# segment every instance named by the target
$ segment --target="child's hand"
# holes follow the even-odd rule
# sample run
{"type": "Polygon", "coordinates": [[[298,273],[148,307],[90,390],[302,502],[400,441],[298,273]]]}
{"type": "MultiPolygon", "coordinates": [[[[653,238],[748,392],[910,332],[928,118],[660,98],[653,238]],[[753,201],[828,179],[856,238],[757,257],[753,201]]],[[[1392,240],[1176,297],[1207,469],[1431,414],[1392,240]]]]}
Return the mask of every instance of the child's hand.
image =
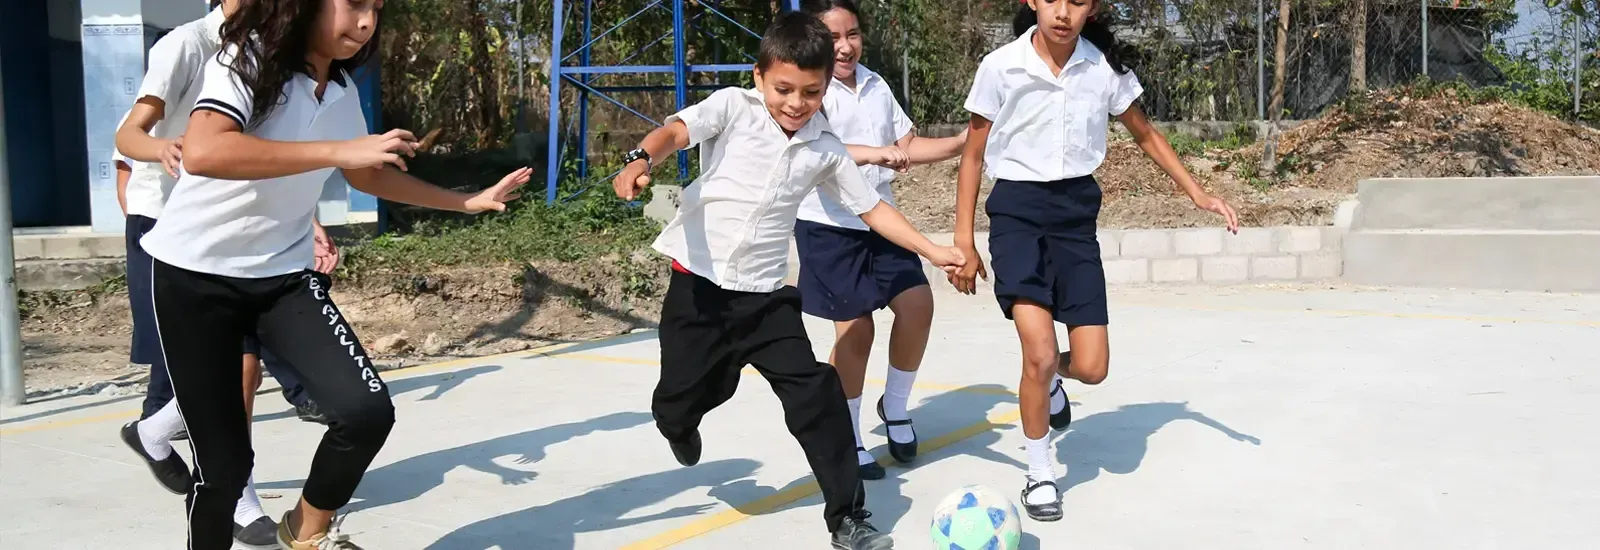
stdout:
{"type": "Polygon", "coordinates": [[[504,203],[519,198],[521,194],[513,193],[513,191],[530,180],[532,168],[524,167],[507,175],[495,185],[468,199],[465,204],[465,211],[474,214],[490,210],[502,212],[507,208],[504,203]]]}
{"type": "Polygon", "coordinates": [[[967,261],[965,256],[959,248],[955,247],[936,247],[926,256],[931,263],[949,273],[953,273],[964,265],[967,261]]]}
{"type": "Polygon", "coordinates": [[[616,177],[613,182],[614,191],[618,197],[624,200],[631,201],[650,183],[651,179],[648,173],[648,163],[643,160],[636,160],[626,166],[616,177]]]}
{"type": "Polygon", "coordinates": [[[874,164],[886,167],[901,172],[906,172],[910,166],[910,161],[908,153],[899,147],[894,145],[878,148],[879,157],[874,164]]]}
{"type": "Polygon", "coordinates": [[[339,257],[339,251],[337,245],[320,224],[313,224],[314,230],[314,270],[329,276],[338,265],[339,257]]]}
{"type": "Polygon", "coordinates": [[[988,280],[987,274],[981,258],[974,247],[964,247],[959,250],[968,261],[955,271],[947,270],[949,282],[961,293],[971,295],[976,293],[976,279],[981,276],[984,280],[988,280]]]}
{"type": "Polygon", "coordinates": [[[403,172],[408,169],[401,154],[414,158],[417,145],[417,140],[411,132],[401,129],[395,129],[380,135],[370,135],[340,143],[336,152],[336,164],[339,169],[381,168],[385,163],[397,165],[403,172]]]}
{"type": "Polygon", "coordinates": [[[1239,224],[1237,215],[1233,209],[1229,206],[1222,199],[1208,194],[1204,194],[1194,199],[1195,205],[1200,209],[1216,213],[1223,216],[1227,223],[1227,229],[1234,234],[1238,234],[1239,224]]]}
{"type": "Polygon", "coordinates": [[[171,177],[176,178],[180,177],[178,172],[181,170],[181,165],[183,137],[179,136],[178,138],[168,141],[161,151],[160,156],[161,163],[171,177]]]}

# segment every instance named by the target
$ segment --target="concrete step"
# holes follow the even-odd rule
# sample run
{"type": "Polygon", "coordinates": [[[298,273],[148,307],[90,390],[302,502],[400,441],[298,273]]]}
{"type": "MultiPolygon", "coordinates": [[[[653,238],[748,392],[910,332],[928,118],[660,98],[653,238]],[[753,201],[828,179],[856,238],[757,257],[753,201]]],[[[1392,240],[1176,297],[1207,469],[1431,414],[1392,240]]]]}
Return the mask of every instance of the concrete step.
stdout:
{"type": "Polygon", "coordinates": [[[125,237],[119,233],[41,233],[37,234],[18,232],[13,234],[16,260],[80,260],[102,258],[109,259],[126,257],[125,237]]]}
{"type": "Polygon", "coordinates": [[[92,258],[71,260],[21,260],[16,263],[16,280],[19,289],[24,291],[75,290],[91,287],[125,274],[125,261],[119,258],[92,258]]]}
{"type": "Polygon", "coordinates": [[[1344,277],[1351,282],[1371,285],[1441,287],[1565,292],[1600,292],[1600,230],[1407,229],[1399,230],[1367,230],[1353,231],[1345,235],[1344,277]]]}
{"type": "Polygon", "coordinates": [[[1536,230],[1553,231],[1600,230],[1600,176],[1573,177],[1437,178],[1402,178],[1365,180],[1360,183],[1358,197],[1360,203],[1351,230],[1399,230],[1422,229],[1469,230],[1536,230]]]}

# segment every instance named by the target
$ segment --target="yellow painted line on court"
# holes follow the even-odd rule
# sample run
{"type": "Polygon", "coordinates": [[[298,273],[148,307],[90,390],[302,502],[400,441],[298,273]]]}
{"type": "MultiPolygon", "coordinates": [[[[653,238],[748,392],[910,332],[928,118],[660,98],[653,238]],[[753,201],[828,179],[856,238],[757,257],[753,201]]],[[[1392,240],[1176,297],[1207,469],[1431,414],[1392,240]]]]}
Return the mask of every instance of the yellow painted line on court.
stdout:
{"type": "Polygon", "coordinates": [[[1600,321],[1591,321],[1548,319],[1535,319],[1487,316],[1419,313],[1408,313],[1360,310],[1267,308],[1236,306],[1220,306],[1196,304],[1177,304],[1133,301],[1126,304],[1136,306],[1160,308],[1239,312],[1290,313],[1310,313],[1334,316],[1393,318],[1402,319],[1439,320],[1511,324],[1542,324],[1593,327],[1600,327],[1600,321]]]}
{"type": "MultiPolygon", "coordinates": [[[[655,550],[669,547],[740,522],[756,515],[763,515],[777,510],[791,503],[819,493],[820,489],[813,478],[810,482],[743,505],[714,514],[680,527],[622,547],[622,550],[655,550]],[[749,510],[748,514],[737,508],[749,510]]],[[[982,421],[920,443],[921,453],[929,453],[1001,427],[1013,425],[1021,418],[1020,408],[1008,412],[992,414],[982,421]]],[[[889,456],[879,457],[879,464],[889,468],[895,462],[889,456]]]]}
{"type": "MultiPolygon", "coordinates": [[[[419,375],[498,359],[536,357],[552,357],[561,356],[561,351],[582,345],[593,345],[620,338],[627,335],[619,336],[584,342],[558,344],[527,350],[470,358],[463,358],[401,368],[383,372],[382,377],[391,380],[399,380],[419,375]]],[[[135,409],[107,413],[64,420],[40,423],[0,429],[0,436],[53,430],[117,420],[130,420],[138,417],[141,410],[135,409]]],[[[258,394],[263,394],[274,389],[262,389],[258,394]]]]}

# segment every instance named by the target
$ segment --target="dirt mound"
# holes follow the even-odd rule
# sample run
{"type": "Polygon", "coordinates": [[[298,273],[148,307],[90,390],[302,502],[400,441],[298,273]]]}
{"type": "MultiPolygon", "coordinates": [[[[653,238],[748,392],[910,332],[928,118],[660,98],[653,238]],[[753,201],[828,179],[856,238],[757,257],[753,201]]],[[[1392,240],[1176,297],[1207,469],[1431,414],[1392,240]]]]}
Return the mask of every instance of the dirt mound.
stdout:
{"type": "MultiPolygon", "coordinates": [[[[1323,116],[1283,133],[1279,144],[1277,169],[1271,173],[1261,171],[1262,143],[1230,148],[1222,143],[1202,143],[1179,149],[1185,166],[1208,192],[1223,197],[1238,211],[1244,226],[1329,225],[1339,203],[1355,193],[1359,180],[1377,177],[1457,177],[1600,174],[1600,132],[1535,111],[1496,100],[1478,101],[1450,89],[1435,91],[1406,88],[1376,92],[1346,101],[1323,116]]],[[[1218,216],[1195,209],[1168,176],[1125,134],[1109,142],[1106,160],[1095,175],[1105,193],[1099,225],[1105,229],[1194,227],[1221,225],[1218,216]]],[[[958,161],[915,168],[895,183],[899,206],[920,229],[932,232],[953,231],[958,161]]],[[[979,197],[977,230],[987,229],[982,205],[992,184],[986,181],[979,197]]]]}

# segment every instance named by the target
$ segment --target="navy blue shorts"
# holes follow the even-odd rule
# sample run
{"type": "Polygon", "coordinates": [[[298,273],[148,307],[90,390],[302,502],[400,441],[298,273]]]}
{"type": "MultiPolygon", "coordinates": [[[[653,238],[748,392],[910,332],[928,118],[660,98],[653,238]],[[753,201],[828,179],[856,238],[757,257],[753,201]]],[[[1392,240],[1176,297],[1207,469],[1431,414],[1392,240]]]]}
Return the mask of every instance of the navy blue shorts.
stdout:
{"type": "Polygon", "coordinates": [[[998,180],[985,205],[990,221],[991,266],[996,297],[1006,318],[1012,320],[1012,307],[1019,298],[1035,302],[1052,311],[1055,321],[1069,326],[1100,326],[1109,324],[1106,285],[1096,230],[1102,195],[1101,189],[1091,175],[1046,183],[998,180]]]}
{"type": "Polygon", "coordinates": [[[801,296],[802,311],[807,314],[832,321],[848,321],[863,317],[886,307],[895,297],[908,290],[929,284],[920,259],[915,253],[900,247],[875,232],[843,228],[802,220],[796,220],[796,242],[800,263],[798,286],[801,296]]]}

